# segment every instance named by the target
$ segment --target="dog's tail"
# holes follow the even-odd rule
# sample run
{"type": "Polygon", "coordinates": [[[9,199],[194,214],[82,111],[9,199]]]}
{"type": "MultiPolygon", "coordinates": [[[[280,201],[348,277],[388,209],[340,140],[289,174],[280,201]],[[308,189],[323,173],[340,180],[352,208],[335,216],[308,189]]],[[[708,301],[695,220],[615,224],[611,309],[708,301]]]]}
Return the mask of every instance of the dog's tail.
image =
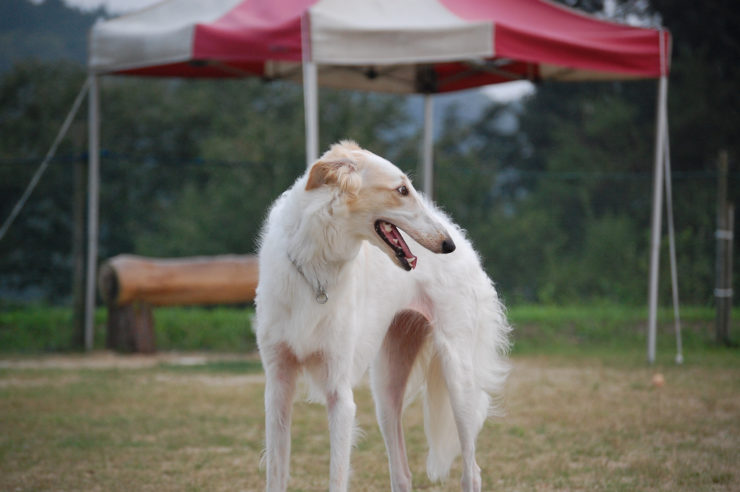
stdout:
{"type": "Polygon", "coordinates": [[[439,356],[433,356],[429,364],[426,376],[426,390],[424,394],[424,416],[425,432],[429,448],[429,453],[427,459],[427,474],[431,481],[441,480],[446,478],[453,462],[460,452],[459,438],[447,388],[442,370],[441,362],[439,356]]]}
{"type": "MultiPolygon", "coordinates": [[[[429,453],[427,459],[427,474],[432,482],[447,479],[452,463],[460,453],[460,444],[455,417],[453,413],[450,397],[442,370],[441,359],[437,356],[433,356],[428,367],[424,400],[425,433],[429,447],[429,453]]],[[[487,392],[481,388],[475,392],[475,401],[469,402],[468,413],[466,417],[475,428],[475,435],[479,432],[488,415],[491,404],[491,399],[487,392]]]]}
{"type": "MultiPolygon", "coordinates": [[[[476,389],[473,393],[471,401],[467,401],[462,415],[477,435],[489,415],[500,413],[498,402],[510,367],[504,358],[510,346],[507,337],[510,330],[502,304],[498,300],[495,290],[491,289],[477,306],[477,328],[472,353],[476,389]]],[[[425,431],[429,447],[429,454],[427,460],[427,473],[431,481],[446,479],[453,462],[460,452],[460,445],[456,423],[444,374],[442,356],[438,353],[427,354],[426,365],[424,400],[425,431]]]]}

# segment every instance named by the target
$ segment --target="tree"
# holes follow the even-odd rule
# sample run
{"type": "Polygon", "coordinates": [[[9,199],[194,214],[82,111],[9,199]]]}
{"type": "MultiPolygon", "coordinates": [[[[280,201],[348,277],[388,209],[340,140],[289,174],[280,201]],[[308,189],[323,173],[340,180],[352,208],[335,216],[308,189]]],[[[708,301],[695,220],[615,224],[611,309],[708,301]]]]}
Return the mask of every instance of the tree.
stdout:
{"type": "MultiPolygon", "coordinates": [[[[68,295],[71,278],[72,226],[73,164],[80,156],[84,143],[84,121],[79,119],[72,127],[70,137],[63,142],[58,151],[58,157],[51,165],[14,224],[0,243],[0,290],[5,298],[23,297],[41,292],[52,298],[68,295]]],[[[84,79],[84,72],[77,66],[67,63],[41,64],[32,62],[17,66],[0,80],[0,209],[0,217],[5,220],[27,186],[28,182],[40,163],[42,154],[51,144],[84,79]]]]}
{"type": "MultiPolygon", "coordinates": [[[[183,100],[203,100],[205,111],[214,116],[197,139],[204,165],[192,170],[201,176],[187,182],[174,200],[159,201],[151,215],[152,224],[138,233],[135,249],[149,255],[174,256],[236,252],[249,253],[255,250],[259,230],[270,203],[305,170],[302,95],[298,86],[280,83],[265,86],[255,80],[231,83],[194,84],[188,91],[201,87],[202,95],[182,93],[183,100]]],[[[324,147],[343,138],[354,138],[383,155],[389,155],[392,148],[404,147],[403,136],[399,138],[395,128],[404,124],[406,118],[395,97],[338,91],[322,91],[321,108],[321,125],[324,147]]]]}

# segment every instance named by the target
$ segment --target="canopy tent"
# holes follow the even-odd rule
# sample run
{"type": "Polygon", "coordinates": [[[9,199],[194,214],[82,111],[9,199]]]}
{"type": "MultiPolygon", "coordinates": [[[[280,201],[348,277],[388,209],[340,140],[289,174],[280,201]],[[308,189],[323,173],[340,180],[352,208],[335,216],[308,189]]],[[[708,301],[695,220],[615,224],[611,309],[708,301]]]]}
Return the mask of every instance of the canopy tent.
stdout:
{"type": "Polygon", "coordinates": [[[97,239],[98,115],[97,77],[106,74],[181,77],[232,77],[257,76],[266,79],[289,79],[303,82],[306,119],[306,157],[309,164],[318,157],[318,86],[425,95],[424,170],[424,192],[432,194],[432,95],[514,80],[560,80],[564,81],[660,78],[653,201],[650,289],[650,329],[648,359],[654,361],[658,262],[662,209],[663,169],[668,169],[666,104],[670,46],[670,35],[666,30],[641,28],[605,21],[545,0],[213,0],[166,0],[141,11],[96,24],[90,33],[90,167],[87,305],[88,332],[91,338],[97,239]]]}
{"type": "Polygon", "coordinates": [[[92,72],[185,77],[226,77],[254,75],[270,78],[298,78],[302,61],[311,61],[320,66],[319,81],[323,85],[398,92],[446,92],[519,78],[571,80],[658,77],[668,73],[668,32],[601,21],[553,3],[537,0],[406,0],[402,2],[382,0],[215,0],[208,2],[193,0],[165,1],[139,12],[98,24],[92,29],[89,64],[92,72]]]}

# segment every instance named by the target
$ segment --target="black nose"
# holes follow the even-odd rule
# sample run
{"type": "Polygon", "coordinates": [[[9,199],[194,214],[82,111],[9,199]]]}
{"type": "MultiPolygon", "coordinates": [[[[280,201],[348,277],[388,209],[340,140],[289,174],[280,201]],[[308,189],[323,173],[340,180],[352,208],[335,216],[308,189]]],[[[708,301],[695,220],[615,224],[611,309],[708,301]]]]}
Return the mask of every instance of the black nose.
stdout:
{"type": "Polygon", "coordinates": [[[443,241],[442,246],[442,253],[446,254],[449,253],[453,252],[456,248],[455,244],[452,239],[448,238],[443,241]]]}

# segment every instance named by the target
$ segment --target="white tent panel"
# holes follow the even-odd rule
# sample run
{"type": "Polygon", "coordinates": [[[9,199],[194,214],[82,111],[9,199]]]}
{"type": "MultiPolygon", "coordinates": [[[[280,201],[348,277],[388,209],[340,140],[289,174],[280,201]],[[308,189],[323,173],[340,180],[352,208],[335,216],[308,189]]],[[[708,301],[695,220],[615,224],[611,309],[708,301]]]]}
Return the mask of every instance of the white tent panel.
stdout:
{"type": "Polygon", "coordinates": [[[323,64],[379,64],[422,63],[426,61],[442,62],[469,58],[493,56],[493,22],[468,22],[453,14],[440,3],[423,0],[407,0],[390,3],[361,0],[323,0],[310,8],[312,61],[323,64]]]}
{"type": "Polygon", "coordinates": [[[89,66],[95,71],[106,72],[132,69],[154,64],[164,64],[188,61],[192,56],[192,42],[196,24],[215,21],[243,0],[210,0],[208,8],[204,8],[203,2],[199,0],[181,0],[177,2],[160,2],[147,9],[98,23],[91,29],[89,66]]]}

